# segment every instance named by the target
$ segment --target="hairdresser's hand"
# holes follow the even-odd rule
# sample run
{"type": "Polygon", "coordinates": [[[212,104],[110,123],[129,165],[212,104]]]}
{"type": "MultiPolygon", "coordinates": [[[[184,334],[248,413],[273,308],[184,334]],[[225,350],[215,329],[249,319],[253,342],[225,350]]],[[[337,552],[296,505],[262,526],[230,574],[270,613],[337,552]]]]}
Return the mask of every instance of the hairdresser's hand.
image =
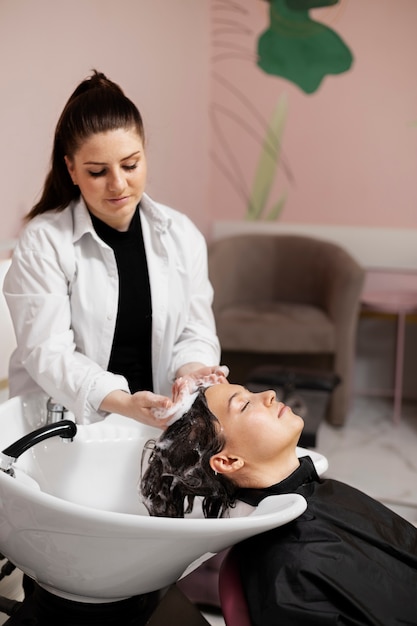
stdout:
{"type": "MultiPolygon", "coordinates": [[[[197,392],[200,387],[208,387],[218,383],[227,383],[228,368],[224,366],[222,367],[206,367],[202,366],[191,370],[187,368],[188,372],[177,378],[173,386],[173,394],[171,406],[163,408],[152,408],[151,412],[159,422],[163,429],[184,415],[190,408],[192,403],[195,399],[197,392]]],[[[191,365],[199,365],[197,364],[188,364],[191,365]]]]}
{"type": "Polygon", "coordinates": [[[165,429],[169,420],[169,410],[173,404],[170,398],[147,391],[141,391],[131,394],[125,392],[121,390],[117,390],[112,392],[106,396],[100,406],[101,410],[126,416],[148,425],[162,429],[165,429]]]}
{"type": "Polygon", "coordinates": [[[227,366],[203,366],[196,369],[191,369],[193,364],[189,364],[178,371],[178,375],[172,387],[172,396],[174,404],[179,401],[187,394],[193,393],[200,387],[206,387],[220,383],[228,383],[227,377],[229,373],[227,366]]]}

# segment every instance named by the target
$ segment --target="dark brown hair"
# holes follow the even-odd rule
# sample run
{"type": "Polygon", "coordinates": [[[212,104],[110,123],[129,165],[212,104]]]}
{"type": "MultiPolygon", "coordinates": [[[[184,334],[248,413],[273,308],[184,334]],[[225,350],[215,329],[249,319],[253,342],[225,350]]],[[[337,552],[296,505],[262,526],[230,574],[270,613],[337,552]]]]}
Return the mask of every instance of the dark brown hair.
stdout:
{"type": "Polygon", "coordinates": [[[195,497],[203,497],[203,512],[206,517],[219,517],[234,504],[235,499],[234,495],[236,488],[231,481],[215,473],[210,466],[210,458],[223,449],[225,442],[220,430],[220,424],[214,414],[209,410],[203,389],[200,391],[190,410],[165,430],[162,436],[156,441],[148,442],[148,447],[152,450],[147,468],[141,480],[141,490],[144,503],[150,514],[155,516],[182,517],[192,510],[195,497]]]}
{"type": "Polygon", "coordinates": [[[122,128],[129,129],[134,127],[144,143],[145,142],[143,122],[140,114],[134,103],[125,96],[121,88],[115,83],[109,80],[104,74],[94,70],[92,76],[82,81],[71,95],[62,112],[56,127],[51,160],[51,168],[46,178],[41,198],[28,214],[25,219],[29,220],[37,215],[52,210],[64,210],[71,201],[79,198],[80,194],[79,188],[73,184],[64,160],[65,155],[72,158],[83,142],[93,134],[105,132],[122,128]]]}

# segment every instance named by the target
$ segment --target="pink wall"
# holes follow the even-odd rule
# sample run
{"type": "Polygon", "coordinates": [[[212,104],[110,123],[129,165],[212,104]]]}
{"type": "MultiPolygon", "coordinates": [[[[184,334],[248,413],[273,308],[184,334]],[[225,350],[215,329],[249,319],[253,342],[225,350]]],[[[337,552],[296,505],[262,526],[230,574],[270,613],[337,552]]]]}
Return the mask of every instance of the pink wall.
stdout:
{"type": "Polygon", "coordinates": [[[260,152],[260,140],[265,132],[248,106],[248,102],[267,123],[281,95],[287,99],[287,115],[282,145],[285,162],[292,172],[295,182],[291,182],[279,164],[271,200],[276,199],[285,191],[288,199],[280,219],[285,222],[417,228],[417,68],[417,3],[413,0],[341,0],[335,7],[318,9],[313,12],[315,19],[326,23],[338,33],[353,52],[354,62],[349,72],[335,76],[327,76],[317,91],[310,95],[283,78],[268,75],[255,65],[256,39],[268,24],[268,4],[262,0],[241,2],[238,10],[232,2],[212,2],[212,81],[211,112],[213,161],[211,170],[210,213],[213,219],[243,219],[246,211],[244,196],[249,191],[260,152]],[[238,167],[241,188],[239,192],[231,183],[238,167]],[[227,155],[237,158],[235,166],[227,155]]]}
{"type": "Polygon", "coordinates": [[[267,75],[255,65],[257,36],[266,27],[268,3],[263,0],[139,0],[74,0],[70,3],[47,0],[2,0],[0,4],[0,53],[2,61],[2,97],[0,101],[0,163],[2,175],[0,243],[19,234],[21,219],[37,198],[47,169],[54,126],[64,103],[74,86],[95,66],[120,83],[143,112],[148,133],[150,169],[148,191],[155,197],[187,213],[208,236],[213,219],[245,217],[245,200],[257,162],[264,128],[281,96],[286,97],[287,115],[283,138],[283,154],[296,182],[289,181],[281,166],[277,169],[272,198],[288,193],[281,221],[417,228],[416,194],[417,132],[417,85],[415,61],[417,57],[417,2],[413,0],[341,0],[336,7],[315,10],[314,15],[334,28],[352,49],[355,59],[351,72],[326,78],[317,92],[309,96],[284,79],[267,75]],[[230,184],[231,176],[217,166],[227,148],[235,160],[233,165],[243,183],[239,192],[230,184]],[[223,85],[227,84],[241,93],[240,101],[223,85]],[[249,107],[253,107],[264,122],[259,122],[249,107]],[[256,139],[241,127],[248,124],[256,139]]]}
{"type": "Polygon", "coordinates": [[[49,161],[53,132],[62,107],[76,85],[94,68],[98,68],[122,86],[125,91],[138,105],[143,115],[147,132],[149,167],[148,192],[160,201],[168,203],[186,213],[203,227],[206,219],[206,211],[209,164],[207,109],[208,91],[209,0],[72,0],[68,2],[53,0],[0,0],[0,56],[2,60],[0,112],[0,167],[2,183],[2,199],[0,205],[0,244],[19,233],[22,217],[34,203],[43,183],[49,161]]]}

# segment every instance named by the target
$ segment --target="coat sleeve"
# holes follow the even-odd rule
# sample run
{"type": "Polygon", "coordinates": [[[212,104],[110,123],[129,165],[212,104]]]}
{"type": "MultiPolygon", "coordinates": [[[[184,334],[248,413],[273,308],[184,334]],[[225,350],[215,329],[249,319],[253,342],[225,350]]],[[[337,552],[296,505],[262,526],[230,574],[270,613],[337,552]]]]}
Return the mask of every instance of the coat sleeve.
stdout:
{"type": "Polygon", "coordinates": [[[76,416],[77,421],[88,423],[104,417],[98,413],[98,407],[103,397],[114,389],[128,389],[127,383],[123,377],[117,377],[105,371],[95,362],[77,350],[71,320],[70,287],[73,270],[73,256],[51,242],[46,233],[29,232],[23,234],[14,253],[12,263],[4,283],[4,293],[11,315],[17,341],[17,349],[12,358],[18,369],[25,370],[30,378],[49,395],[56,397],[76,416]]]}

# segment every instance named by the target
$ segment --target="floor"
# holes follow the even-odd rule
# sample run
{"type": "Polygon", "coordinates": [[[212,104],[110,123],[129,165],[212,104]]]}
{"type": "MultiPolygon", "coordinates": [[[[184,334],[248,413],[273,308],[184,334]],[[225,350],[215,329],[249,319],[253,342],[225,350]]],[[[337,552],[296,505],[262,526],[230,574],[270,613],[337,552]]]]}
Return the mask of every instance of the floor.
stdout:
{"type": "MultiPolygon", "coordinates": [[[[328,476],[344,481],[366,492],[395,510],[413,523],[417,523],[417,404],[403,405],[401,422],[395,426],[392,421],[392,403],[385,399],[355,396],[346,425],[342,428],[334,428],[324,423],[319,426],[317,450],[324,454],[329,460],[328,476]]],[[[14,572],[10,578],[3,579],[0,583],[0,595],[11,597],[18,597],[20,592],[20,572],[14,572]]],[[[203,613],[211,626],[224,626],[224,619],[217,614],[203,613]]],[[[7,617],[0,613],[0,625],[6,621],[7,617]]],[[[5,399],[0,392],[0,401],[5,399]]]]}

